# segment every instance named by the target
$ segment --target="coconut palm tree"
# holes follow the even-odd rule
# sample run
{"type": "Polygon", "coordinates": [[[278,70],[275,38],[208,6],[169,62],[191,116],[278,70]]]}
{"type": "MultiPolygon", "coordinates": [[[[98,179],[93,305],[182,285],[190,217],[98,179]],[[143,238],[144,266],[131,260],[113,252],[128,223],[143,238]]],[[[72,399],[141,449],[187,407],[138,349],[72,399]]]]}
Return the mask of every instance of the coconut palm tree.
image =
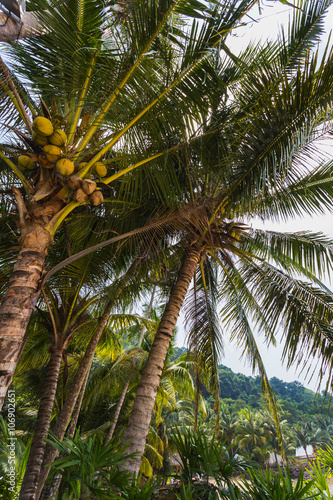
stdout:
{"type": "MultiPolygon", "coordinates": [[[[303,345],[304,360],[309,360],[320,351],[323,366],[330,366],[332,346],[332,295],[319,280],[328,272],[332,256],[332,239],[305,231],[293,234],[259,230],[245,226],[247,221],[254,216],[267,220],[291,217],[332,208],[332,161],[308,162],[309,151],[317,151],[316,140],[330,130],[333,73],[330,59],[333,55],[329,45],[321,60],[315,46],[322,31],[326,5],[308,2],[295,12],[288,30],[276,41],[246,48],[242,54],[235,56],[222,44],[221,60],[217,58],[216,75],[220,83],[200,144],[205,141],[207,154],[203,155],[195,140],[182,154],[186,155],[188,183],[184,197],[188,207],[195,207],[195,213],[175,239],[181,260],[176,278],[139,385],[124,440],[131,443],[126,451],[142,453],[167,350],[178,315],[192,280],[194,284],[191,305],[192,331],[196,350],[203,353],[211,368],[215,367],[222,348],[221,337],[214,310],[221,303],[221,318],[245,354],[250,356],[252,368],[261,370],[263,389],[268,390],[268,381],[252,329],[253,325],[266,336],[267,342],[275,342],[274,334],[282,321],[285,331],[285,355],[291,364],[295,359],[298,345],[303,345]]],[[[137,472],[140,462],[140,457],[129,460],[126,466],[137,472]]]]}
{"type": "Polygon", "coordinates": [[[247,409],[245,409],[240,412],[235,431],[236,435],[236,442],[239,447],[241,454],[247,458],[253,458],[251,459],[259,458],[259,451],[261,450],[266,453],[267,447],[269,440],[269,433],[264,424],[264,417],[262,413],[247,409]]]}
{"type": "Polygon", "coordinates": [[[307,448],[311,442],[311,426],[310,422],[301,421],[293,426],[294,435],[299,446],[303,447],[303,448],[308,461],[309,459],[307,448]]]}
{"type": "Polygon", "coordinates": [[[112,9],[114,2],[74,1],[65,5],[61,2],[50,3],[37,0],[29,3],[42,30],[42,34],[30,39],[28,44],[18,42],[14,48],[10,45],[4,47],[5,57],[0,62],[0,75],[2,98],[0,117],[5,140],[1,147],[2,184],[6,187],[6,202],[18,215],[18,257],[7,291],[3,298],[0,313],[1,332],[1,407],[14,372],[26,327],[38,293],[47,253],[52,251],[52,242],[71,212],[84,213],[86,205],[98,206],[106,195],[111,204],[91,209],[105,215],[122,199],[134,205],[149,205],[150,194],[159,199],[168,198],[181,190],[173,158],[209,110],[210,89],[216,85],[215,79],[210,77],[210,59],[213,52],[254,2],[246,0],[210,4],[185,0],[124,3],[118,10],[112,9]],[[189,29],[188,23],[195,18],[201,19],[189,29]],[[120,191],[116,201],[113,197],[113,189],[120,191]],[[75,169],[77,174],[75,178],[69,178],[75,169]]]}

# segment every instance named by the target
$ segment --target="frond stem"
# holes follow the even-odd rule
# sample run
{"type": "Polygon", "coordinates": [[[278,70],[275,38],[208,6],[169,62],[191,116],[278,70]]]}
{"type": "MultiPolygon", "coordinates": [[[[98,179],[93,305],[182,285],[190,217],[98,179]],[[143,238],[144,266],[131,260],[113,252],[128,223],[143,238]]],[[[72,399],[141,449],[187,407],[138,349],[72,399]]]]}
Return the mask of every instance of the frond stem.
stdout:
{"type": "Polygon", "coordinates": [[[166,13],[164,17],[153,35],[146,46],[143,50],[130,70],[126,75],[115,91],[113,93],[108,101],[100,113],[95,119],[93,124],[86,135],[78,146],[78,151],[82,151],[96,131],[108,111],[122,89],[128,81],[141,62],[146,53],[149,52],[151,46],[163,28],[166,21],[172,12],[176,7],[180,0],[175,0],[171,6],[166,13]]]}
{"type": "Polygon", "coordinates": [[[92,71],[95,63],[96,58],[98,51],[96,50],[93,55],[87,74],[82,90],[77,106],[75,114],[69,131],[68,138],[68,143],[70,144],[73,137],[79,120],[81,115],[82,110],[82,106],[88,89],[91,78],[92,71]]]}
{"type": "Polygon", "coordinates": [[[32,189],[27,180],[19,168],[8,158],[0,151],[0,158],[2,158],[5,162],[14,172],[20,180],[21,181],[24,188],[29,195],[32,191],[32,189]]]}
{"type": "Polygon", "coordinates": [[[32,124],[26,112],[26,110],[23,104],[18,92],[6,66],[3,61],[1,57],[0,58],[0,65],[2,69],[5,76],[8,87],[15,97],[15,98],[17,102],[17,106],[16,106],[26,125],[30,132],[31,134],[32,132],[32,124]]]}
{"type": "Polygon", "coordinates": [[[70,212],[71,212],[77,207],[81,205],[85,205],[87,203],[83,202],[85,203],[76,202],[72,201],[61,210],[53,217],[48,225],[45,229],[53,236],[62,222],[67,216],[70,212]]]}

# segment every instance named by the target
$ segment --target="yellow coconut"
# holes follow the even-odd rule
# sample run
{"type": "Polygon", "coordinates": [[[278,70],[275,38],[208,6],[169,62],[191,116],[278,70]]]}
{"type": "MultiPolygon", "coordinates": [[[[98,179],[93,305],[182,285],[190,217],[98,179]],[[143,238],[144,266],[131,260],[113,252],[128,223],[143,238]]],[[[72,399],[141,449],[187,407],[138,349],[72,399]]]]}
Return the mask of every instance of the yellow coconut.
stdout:
{"type": "Polygon", "coordinates": [[[53,163],[49,162],[49,161],[46,157],[46,155],[44,155],[40,154],[39,156],[38,154],[38,161],[41,167],[49,169],[52,169],[53,167],[53,163]]]}
{"type": "Polygon", "coordinates": [[[60,129],[56,129],[53,133],[48,139],[50,143],[56,146],[62,147],[66,144],[67,140],[67,136],[65,132],[64,131],[60,129]]]}
{"type": "Polygon", "coordinates": [[[36,166],[36,165],[29,156],[25,155],[20,155],[18,158],[18,163],[19,167],[23,170],[31,170],[35,168],[36,166]]]}
{"type": "Polygon", "coordinates": [[[37,144],[41,146],[46,146],[44,145],[48,144],[48,137],[40,135],[34,132],[33,131],[32,138],[37,144]]]}
{"type": "Polygon", "coordinates": [[[51,163],[55,163],[62,155],[62,152],[60,148],[51,144],[49,144],[43,147],[46,157],[51,163]]]}
{"type": "Polygon", "coordinates": [[[53,133],[53,126],[50,120],[44,117],[39,117],[35,118],[33,122],[33,130],[38,134],[42,136],[51,136],[53,133]]]}
{"type": "Polygon", "coordinates": [[[96,162],[93,166],[93,172],[95,176],[100,177],[105,177],[107,174],[107,170],[105,166],[102,162],[96,162]]]}
{"type": "Polygon", "coordinates": [[[56,164],[56,169],[57,167],[58,172],[65,176],[67,176],[71,175],[74,171],[74,166],[73,162],[65,158],[61,158],[63,159],[58,160],[56,164]]]}

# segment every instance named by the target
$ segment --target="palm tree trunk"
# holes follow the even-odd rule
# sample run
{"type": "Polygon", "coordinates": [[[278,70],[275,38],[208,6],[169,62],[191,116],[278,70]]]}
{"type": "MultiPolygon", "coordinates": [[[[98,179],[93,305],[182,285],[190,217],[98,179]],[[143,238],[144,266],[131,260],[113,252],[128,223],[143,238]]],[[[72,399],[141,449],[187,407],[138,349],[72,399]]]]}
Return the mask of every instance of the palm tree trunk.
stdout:
{"type": "Polygon", "coordinates": [[[81,387],[79,395],[76,402],[75,407],[70,425],[69,425],[67,433],[69,437],[73,437],[75,432],[75,430],[79,416],[85,391],[87,383],[89,376],[89,372],[87,372],[85,378],[81,387]]]}
{"type": "MultiPolygon", "coordinates": [[[[113,422],[104,440],[104,444],[106,444],[112,439],[119,417],[126,395],[130,381],[128,378],[123,388],[122,392],[119,398],[113,419],[113,422]]],[[[154,285],[153,290],[148,308],[145,317],[148,318],[152,309],[156,290],[156,285],[154,285]]],[[[146,329],[144,325],[141,330],[140,336],[137,345],[138,349],[141,347],[144,336],[146,329]]]]}
{"type": "Polygon", "coordinates": [[[0,307],[0,330],[1,334],[0,341],[0,411],[1,411],[10,385],[12,380],[19,356],[23,346],[24,336],[39,290],[39,285],[44,267],[45,258],[48,248],[51,243],[51,235],[38,224],[32,224],[27,227],[21,228],[22,235],[20,239],[21,247],[13,273],[9,282],[8,289],[0,307]]]}
{"type": "Polygon", "coordinates": [[[109,429],[104,441],[104,445],[105,445],[112,439],[118,420],[121,411],[126,395],[129,384],[129,380],[127,380],[124,386],[121,394],[117,403],[116,409],[113,418],[113,422],[109,429]]]}
{"type": "Polygon", "coordinates": [[[200,258],[200,251],[193,247],[191,247],[185,256],[177,281],[173,288],[163,315],[139,383],[132,411],[127,428],[124,435],[123,444],[129,444],[125,454],[137,453],[137,456],[128,458],[127,462],[122,468],[136,474],[138,473],[145,447],[147,436],[162,372],[167,353],[181,307],[185,298],[188,288],[193,277],[200,258]]]}
{"type": "Polygon", "coordinates": [[[196,390],[195,409],[195,417],[193,430],[196,431],[198,423],[199,402],[200,394],[200,382],[199,371],[197,368],[196,377],[196,390]]]}
{"type": "Polygon", "coordinates": [[[48,367],[40,405],[36,422],[34,434],[27,465],[21,488],[19,500],[34,500],[37,488],[37,483],[43,461],[45,446],[46,446],[45,439],[48,434],[56,392],[63,352],[62,348],[53,349],[48,367]]]}
{"type": "MultiPolygon", "coordinates": [[[[73,437],[80,412],[81,407],[84,394],[89,374],[87,374],[85,379],[81,387],[79,395],[75,405],[75,408],[70,425],[67,433],[69,437],[73,437]]],[[[42,500],[55,500],[57,493],[61,483],[62,478],[62,474],[57,473],[54,478],[49,488],[44,488],[43,493],[41,497],[42,500]]]]}
{"type": "MultiPolygon", "coordinates": [[[[98,342],[104,330],[104,328],[108,320],[114,304],[114,300],[111,300],[108,305],[94,334],[90,341],[87,349],[77,371],[62,410],[58,418],[52,433],[60,440],[62,440],[68,426],[83,383],[90,369],[98,342]]],[[[48,476],[50,469],[49,467],[45,467],[45,465],[54,461],[58,453],[58,451],[52,446],[48,445],[45,450],[44,463],[38,482],[38,484],[36,500],[40,498],[44,482],[48,476]]]]}
{"type": "MultiPolygon", "coordinates": [[[[140,263],[140,259],[136,259],[133,263],[128,272],[123,277],[116,294],[108,303],[102,316],[99,324],[91,339],[78,369],[75,376],[64,405],[55,425],[53,432],[57,439],[62,440],[64,436],[74,410],[77,399],[83,384],[88,376],[97,346],[111,313],[115,303],[127,281],[129,273],[135,269],[140,263]]],[[[58,453],[57,449],[49,445],[47,445],[45,452],[43,466],[38,482],[36,500],[40,498],[45,481],[51,469],[45,466],[54,461],[58,453]]]]}
{"type": "Polygon", "coordinates": [[[8,42],[23,38],[36,36],[41,34],[47,31],[39,22],[32,12],[28,12],[24,13],[21,17],[22,24],[21,25],[11,18],[7,19],[7,14],[0,11],[0,41],[4,41],[8,42]]]}

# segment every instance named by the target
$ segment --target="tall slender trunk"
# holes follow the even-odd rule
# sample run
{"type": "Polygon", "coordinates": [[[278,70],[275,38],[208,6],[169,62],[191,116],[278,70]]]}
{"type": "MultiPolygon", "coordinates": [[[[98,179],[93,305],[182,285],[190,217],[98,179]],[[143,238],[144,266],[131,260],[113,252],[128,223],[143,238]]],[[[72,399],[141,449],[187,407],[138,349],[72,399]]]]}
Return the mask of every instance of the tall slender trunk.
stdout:
{"type": "MultiPolygon", "coordinates": [[[[109,303],[94,334],[91,339],[87,349],[77,371],[69,391],[63,407],[57,419],[57,421],[53,430],[53,434],[60,440],[62,440],[64,436],[74,410],[76,402],[82,386],[83,381],[89,372],[93,359],[98,342],[99,341],[109,317],[115,301],[111,300],[109,303]]],[[[43,485],[50,471],[50,468],[44,466],[54,461],[58,453],[57,449],[49,445],[46,447],[43,465],[38,482],[36,500],[39,499],[42,491],[43,485]]]]}
{"type": "MultiPolygon", "coordinates": [[[[80,391],[78,398],[75,405],[75,409],[73,413],[72,419],[67,432],[68,436],[72,438],[74,434],[80,411],[89,373],[88,372],[82,385],[80,391]]],[[[43,500],[55,500],[57,493],[61,483],[62,478],[62,474],[57,473],[54,478],[49,488],[44,488],[41,498],[43,500]]]]}
{"type": "MultiPolygon", "coordinates": [[[[109,301],[102,316],[98,326],[90,341],[73,381],[64,405],[52,433],[60,440],[62,440],[70,421],[79,394],[86,377],[88,376],[97,346],[111,313],[117,299],[120,295],[128,279],[128,273],[136,268],[140,263],[140,259],[136,259],[127,273],[123,277],[116,294],[114,298],[109,301]]],[[[43,466],[39,477],[36,498],[38,500],[42,492],[43,486],[51,469],[45,466],[54,461],[58,453],[55,447],[48,445],[45,451],[43,466]]]]}
{"type": "Polygon", "coordinates": [[[122,392],[118,400],[115,412],[113,417],[113,421],[104,440],[104,445],[105,445],[112,439],[118,420],[121,411],[126,395],[129,384],[129,380],[128,379],[124,385],[122,392]]]}
{"type": "Polygon", "coordinates": [[[44,267],[46,253],[48,248],[51,243],[51,236],[42,226],[35,224],[26,227],[20,239],[21,247],[13,273],[9,282],[8,289],[0,307],[0,411],[1,411],[10,385],[12,380],[19,356],[23,347],[24,336],[31,314],[34,309],[34,304],[38,294],[39,285],[44,267]]]}
{"type": "MultiPolygon", "coordinates": [[[[113,422],[104,440],[104,444],[106,444],[112,439],[119,417],[126,395],[130,381],[129,378],[125,383],[121,394],[117,403],[116,409],[113,418],[113,422]]],[[[156,289],[156,285],[154,285],[153,290],[150,301],[145,316],[148,319],[151,312],[153,306],[156,289]]],[[[141,330],[140,336],[137,344],[137,348],[141,347],[146,329],[144,325],[141,330]]]]}
{"type": "Polygon", "coordinates": [[[200,258],[200,251],[192,246],[185,255],[183,263],[176,282],[172,290],[153,343],[139,383],[132,411],[127,428],[124,435],[123,444],[130,443],[126,451],[127,454],[138,453],[135,458],[129,457],[123,468],[137,474],[139,470],[146,443],[146,439],[148,432],[161,376],[167,353],[181,307],[184,301],[188,288],[193,277],[200,258]]]}
{"type": "Polygon", "coordinates": [[[197,368],[196,375],[196,390],[195,409],[195,418],[193,430],[196,431],[198,423],[199,404],[200,394],[200,380],[199,371],[197,368]]]}
{"type": "Polygon", "coordinates": [[[44,452],[46,444],[44,439],[47,437],[50,426],[51,418],[56,392],[63,352],[62,346],[52,351],[48,367],[40,405],[36,422],[34,434],[27,465],[20,492],[19,500],[34,500],[37,488],[37,482],[43,462],[44,452]]]}

